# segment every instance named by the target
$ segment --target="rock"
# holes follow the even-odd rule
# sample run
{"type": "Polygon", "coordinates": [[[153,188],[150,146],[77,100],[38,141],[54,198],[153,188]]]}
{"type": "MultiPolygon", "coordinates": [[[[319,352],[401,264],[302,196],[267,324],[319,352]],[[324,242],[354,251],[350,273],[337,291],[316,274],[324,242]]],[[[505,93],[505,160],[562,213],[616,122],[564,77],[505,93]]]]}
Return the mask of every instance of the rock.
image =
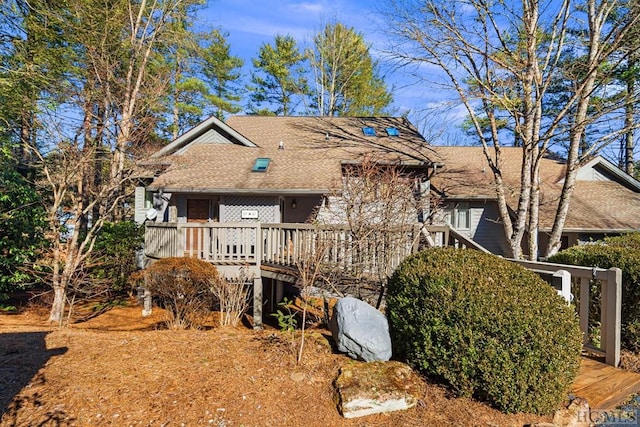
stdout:
{"type": "Polygon", "coordinates": [[[364,302],[352,297],[340,298],[334,307],[333,314],[329,326],[339,351],[346,353],[352,358],[369,362],[374,361],[384,361],[389,360],[392,354],[392,350],[387,319],[381,312],[364,302]]]}
{"type": "Polygon", "coordinates": [[[408,409],[416,405],[418,399],[421,395],[421,383],[418,377],[409,366],[396,361],[386,362],[380,361],[376,362],[362,363],[354,362],[341,368],[339,375],[335,382],[338,396],[338,409],[345,418],[354,418],[374,414],[408,409]]]}
{"type": "Polygon", "coordinates": [[[295,372],[290,375],[291,380],[297,383],[304,381],[305,377],[306,376],[302,373],[295,372]]]}
{"type": "Polygon", "coordinates": [[[578,397],[573,399],[567,408],[556,411],[553,418],[553,424],[558,427],[588,427],[591,425],[590,416],[590,409],[587,401],[582,398],[578,397]]]}

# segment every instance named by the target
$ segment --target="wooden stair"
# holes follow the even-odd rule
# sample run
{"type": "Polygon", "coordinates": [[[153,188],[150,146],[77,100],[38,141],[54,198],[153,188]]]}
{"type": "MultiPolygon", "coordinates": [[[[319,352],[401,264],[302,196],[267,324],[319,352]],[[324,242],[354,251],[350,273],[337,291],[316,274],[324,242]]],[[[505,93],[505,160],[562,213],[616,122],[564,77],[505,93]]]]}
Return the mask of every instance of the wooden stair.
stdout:
{"type": "Polygon", "coordinates": [[[584,398],[588,401],[590,408],[597,410],[610,410],[620,406],[628,400],[630,396],[640,392],[640,374],[613,367],[592,358],[582,357],[580,370],[574,383],[571,390],[575,396],[584,398]]]}

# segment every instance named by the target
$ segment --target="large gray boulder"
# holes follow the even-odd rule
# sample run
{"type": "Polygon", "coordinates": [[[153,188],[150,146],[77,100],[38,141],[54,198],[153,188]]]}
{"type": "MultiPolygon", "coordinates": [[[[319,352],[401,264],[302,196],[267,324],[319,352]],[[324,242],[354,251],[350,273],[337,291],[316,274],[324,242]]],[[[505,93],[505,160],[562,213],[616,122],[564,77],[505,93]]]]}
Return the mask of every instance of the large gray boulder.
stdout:
{"type": "Polygon", "coordinates": [[[352,358],[368,362],[375,361],[388,361],[392,354],[392,348],[387,319],[381,312],[364,302],[352,297],[346,297],[338,300],[334,308],[332,317],[329,326],[339,351],[346,353],[352,358]]]}

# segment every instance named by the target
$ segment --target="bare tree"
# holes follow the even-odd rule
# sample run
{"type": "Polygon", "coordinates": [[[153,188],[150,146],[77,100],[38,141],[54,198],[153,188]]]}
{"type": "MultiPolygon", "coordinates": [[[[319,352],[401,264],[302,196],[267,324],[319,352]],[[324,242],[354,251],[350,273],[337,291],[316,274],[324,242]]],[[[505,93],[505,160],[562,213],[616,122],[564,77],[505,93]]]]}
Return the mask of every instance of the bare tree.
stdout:
{"type": "Polygon", "coordinates": [[[66,84],[49,88],[57,91],[50,96],[50,102],[41,102],[33,124],[38,133],[24,142],[39,161],[42,187],[49,215],[49,239],[51,243],[51,282],[55,293],[49,321],[62,322],[67,289],[93,249],[97,237],[106,219],[124,219],[124,201],[131,186],[134,152],[153,130],[156,111],[167,85],[166,71],[155,59],[179,37],[185,37],[185,32],[173,33],[168,23],[181,18],[198,2],[194,0],[168,0],[146,1],[120,0],[104,3],[89,3],[79,0],[72,0],[59,7],[48,7],[46,1],[39,12],[47,21],[54,20],[56,33],[68,48],[60,57],[66,84]],[[66,221],[66,232],[61,232],[61,220],[66,221]]]}
{"type": "Polygon", "coordinates": [[[319,284],[333,282],[330,278],[333,275],[329,266],[327,256],[332,244],[321,231],[317,230],[315,234],[316,237],[303,243],[299,256],[296,259],[296,266],[298,270],[298,280],[296,284],[300,291],[303,306],[302,307],[301,336],[296,360],[299,365],[303,355],[305,341],[305,336],[308,306],[308,301],[311,294],[311,289],[319,284]]]}
{"type": "Polygon", "coordinates": [[[233,278],[227,278],[221,277],[217,278],[211,282],[211,289],[218,302],[220,311],[220,325],[225,326],[237,326],[240,322],[249,305],[248,296],[249,292],[247,284],[252,282],[253,278],[248,267],[243,265],[237,277],[233,278]]]}
{"type": "Polygon", "coordinates": [[[553,142],[566,141],[566,174],[546,254],[550,256],[558,250],[578,167],[583,159],[625,132],[622,119],[619,129],[604,133],[586,149],[581,152],[587,131],[596,129],[605,121],[616,120],[624,113],[616,99],[597,96],[605,92],[608,74],[621,62],[612,56],[638,17],[626,2],[586,0],[581,2],[524,0],[512,3],[466,0],[454,2],[388,0],[389,34],[395,43],[389,52],[401,63],[409,65],[423,64],[437,70],[437,83],[455,91],[464,107],[493,174],[500,215],[513,257],[521,257],[523,240],[527,231],[529,235],[529,258],[535,258],[538,253],[538,209],[540,202],[540,159],[548,153],[553,142]],[[522,163],[517,204],[510,213],[508,187],[504,179],[505,164],[501,154],[502,147],[517,141],[522,148],[522,163]],[[571,81],[571,87],[564,97],[558,97],[551,103],[553,85],[561,79],[571,81]],[[564,59],[569,51],[578,52],[581,57],[569,67],[564,59]],[[503,132],[504,121],[509,122],[513,132],[503,132]],[[620,13],[625,6],[630,13],[620,13]],[[597,109],[592,101],[597,98],[597,109]]]}
{"type": "Polygon", "coordinates": [[[387,278],[399,262],[411,251],[419,237],[418,215],[422,206],[419,184],[420,180],[419,176],[401,166],[368,156],[360,162],[344,165],[342,189],[330,195],[318,212],[317,219],[322,225],[339,224],[346,224],[344,235],[340,240],[345,247],[331,250],[344,252],[337,259],[349,259],[343,266],[338,262],[334,268],[348,268],[347,275],[355,280],[357,290],[360,294],[365,283],[377,283],[379,295],[383,294],[387,278]]]}
{"type": "Polygon", "coordinates": [[[62,322],[65,310],[67,290],[73,287],[73,281],[85,261],[92,251],[97,237],[108,215],[112,213],[123,196],[108,197],[115,191],[120,189],[125,181],[107,181],[112,185],[104,184],[95,192],[88,194],[89,190],[85,185],[88,172],[94,159],[94,154],[76,143],[59,143],[55,149],[45,155],[37,150],[32,151],[40,162],[39,168],[43,175],[39,184],[45,193],[51,194],[47,204],[49,229],[47,237],[50,243],[50,255],[46,258],[51,268],[51,284],[54,294],[49,321],[54,322],[62,322]],[[83,228],[84,219],[96,208],[100,214],[89,228],[83,228]]]}

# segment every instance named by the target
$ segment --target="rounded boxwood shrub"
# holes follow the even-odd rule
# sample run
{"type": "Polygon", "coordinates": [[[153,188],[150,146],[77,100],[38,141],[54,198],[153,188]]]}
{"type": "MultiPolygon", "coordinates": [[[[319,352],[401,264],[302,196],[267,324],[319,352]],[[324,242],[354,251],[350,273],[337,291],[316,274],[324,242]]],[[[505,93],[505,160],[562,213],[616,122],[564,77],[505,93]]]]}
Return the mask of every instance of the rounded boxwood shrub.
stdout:
{"type": "Polygon", "coordinates": [[[581,334],[576,314],[550,285],[533,273],[516,264],[492,255],[466,249],[432,248],[408,257],[388,280],[387,313],[395,353],[424,374],[448,384],[457,395],[483,400],[506,412],[550,413],[562,402],[578,371],[582,346],[581,334]]]}
{"type": "MultiPolygon", "coordinates": [[[[622,302],[621,325],[621,336],[622,346],[626,349],[636,352],[640,351],[640,233],[636,232],[604,239],[604,241],[593,244],[571,247],[549,258],[549,262],[604,268],[619,267],[622,271],[622,302]]],[[[600,286],[591,286],[592,299],[599,300],[600,296],[600,286]]],[[[591,313],[599,318],[599,306],[591,313]]]]}
{"type": "Polygon", "coordinates": [[[159,260],[144,271],[144,285],[152,294],[162,307],[166,309],[169,316],[166,323],[172,329],[197,328],[202,326],[210,314],[214,300],[212,289],[222,280],[215,266],[205,261],[194,258],[184,257],[172,257],[159,260]]]}

